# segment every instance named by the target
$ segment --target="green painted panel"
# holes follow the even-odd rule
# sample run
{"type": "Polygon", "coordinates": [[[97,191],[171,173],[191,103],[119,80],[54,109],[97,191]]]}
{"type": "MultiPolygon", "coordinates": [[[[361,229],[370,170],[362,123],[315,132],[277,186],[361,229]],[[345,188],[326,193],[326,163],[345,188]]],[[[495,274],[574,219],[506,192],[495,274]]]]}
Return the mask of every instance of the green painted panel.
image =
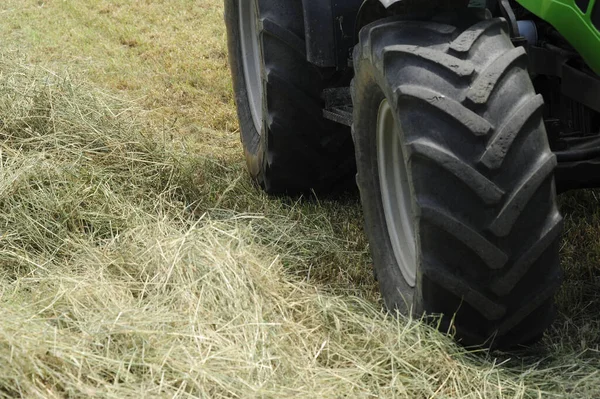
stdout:
{"type": "Polygon", "coordinates": [[[521,5],[556,28],[582,56],[588,64],[596,73],[600,75],[600,21],[596,20],[600,14],[600,0],[590,0],[587,10],[581,10],[576,3],[585,4],[585,1],[577,0],[517,0],[521,5]],[[596,12],[597,16],[593,14],[594,7],[598,3],[596,12]],[[594,20],[598,27],[594,26],[594,20]]]}

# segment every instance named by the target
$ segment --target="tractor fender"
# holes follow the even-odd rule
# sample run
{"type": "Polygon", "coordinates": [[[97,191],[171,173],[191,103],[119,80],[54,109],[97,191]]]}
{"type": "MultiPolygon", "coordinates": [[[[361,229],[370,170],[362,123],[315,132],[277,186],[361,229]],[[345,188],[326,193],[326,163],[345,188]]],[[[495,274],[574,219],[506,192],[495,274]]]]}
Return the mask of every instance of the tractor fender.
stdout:
{"type": "Polygon", "coordinates": [[[348,64],[349,51],[355,45],[354,36],[356,17],[364,0],[302,0],[304,15],[306,50],[307,60],[317,66],[322,67],[335,67],[339,69],[345,69],[348,64]]]}

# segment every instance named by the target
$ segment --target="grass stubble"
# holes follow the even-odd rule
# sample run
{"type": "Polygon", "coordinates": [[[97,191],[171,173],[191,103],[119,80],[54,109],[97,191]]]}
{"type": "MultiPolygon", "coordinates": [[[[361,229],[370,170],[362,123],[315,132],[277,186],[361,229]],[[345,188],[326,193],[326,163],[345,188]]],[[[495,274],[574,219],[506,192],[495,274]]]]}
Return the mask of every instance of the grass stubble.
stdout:
{"type": "Polygon", "coordinates": [[[494,398],[597,397],[599,386],[598,261],[600,257],[598,199],[594,190],[563,197],[562,201],[568,229],[561,252],[567,281],[558,297],[559,319],[537,347],[517,353],[490,353],[462,348],[424,323],[383,313],[371,271],[367,244],[361,231],[358,199],[300,201],[265,197],[247,179],[237,144],[237,129],[224,60],[224,41],[219,1],[105,2],[49,3],[10,1],[0,8],[0,30],[7,38],[0,52],[0,397],[303,397],[494,398]],[[89,41],[96,29],[106,32],[101,40],[89,41]],[[70,41],[62,47],[57,44],[70,32],[70,41]],[[54,28],[42,36],[43,23],[54,28]],[[157,79],[143,79],[140,70],[157,79]],[[155,35],[153,50],[147,35],[155,35]]]}

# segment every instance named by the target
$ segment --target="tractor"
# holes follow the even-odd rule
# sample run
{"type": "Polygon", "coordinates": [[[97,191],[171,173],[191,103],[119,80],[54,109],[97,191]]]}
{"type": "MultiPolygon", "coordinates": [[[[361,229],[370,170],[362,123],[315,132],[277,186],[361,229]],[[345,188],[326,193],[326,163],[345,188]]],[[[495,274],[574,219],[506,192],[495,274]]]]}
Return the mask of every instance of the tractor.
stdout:
{"type": "Polygon", "coordinates": [[[558,255],[563,224],[556,195],[567,190],[600,186],[600,0],[224,0],[229,58],[245,158],[250,175],[266,193],[294,195],[332,190],[348,184],[357,184],[363,209],[365,229],[382,298],[389,311],[415,316],[434,315],[440,330],[449,331],[464,345],[511,348],[536,342],[552,322],[555,314],[554,297],[563,280],[558,255]]]}

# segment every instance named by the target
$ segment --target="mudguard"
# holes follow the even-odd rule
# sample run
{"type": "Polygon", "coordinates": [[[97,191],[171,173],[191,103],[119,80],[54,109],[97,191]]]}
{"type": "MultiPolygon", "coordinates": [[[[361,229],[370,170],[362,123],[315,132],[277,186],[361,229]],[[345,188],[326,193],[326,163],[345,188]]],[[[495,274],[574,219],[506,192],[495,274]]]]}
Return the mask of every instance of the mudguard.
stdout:
{"type": "Polygon", "coordinates": [[[306,56],[308,61],[320,67],[335,67],[342,70],[347,67],[350,49],[354,46],[354,32],[356,17],[363,0],[302,0],[304,15],[306,50],[306,56]]]}

